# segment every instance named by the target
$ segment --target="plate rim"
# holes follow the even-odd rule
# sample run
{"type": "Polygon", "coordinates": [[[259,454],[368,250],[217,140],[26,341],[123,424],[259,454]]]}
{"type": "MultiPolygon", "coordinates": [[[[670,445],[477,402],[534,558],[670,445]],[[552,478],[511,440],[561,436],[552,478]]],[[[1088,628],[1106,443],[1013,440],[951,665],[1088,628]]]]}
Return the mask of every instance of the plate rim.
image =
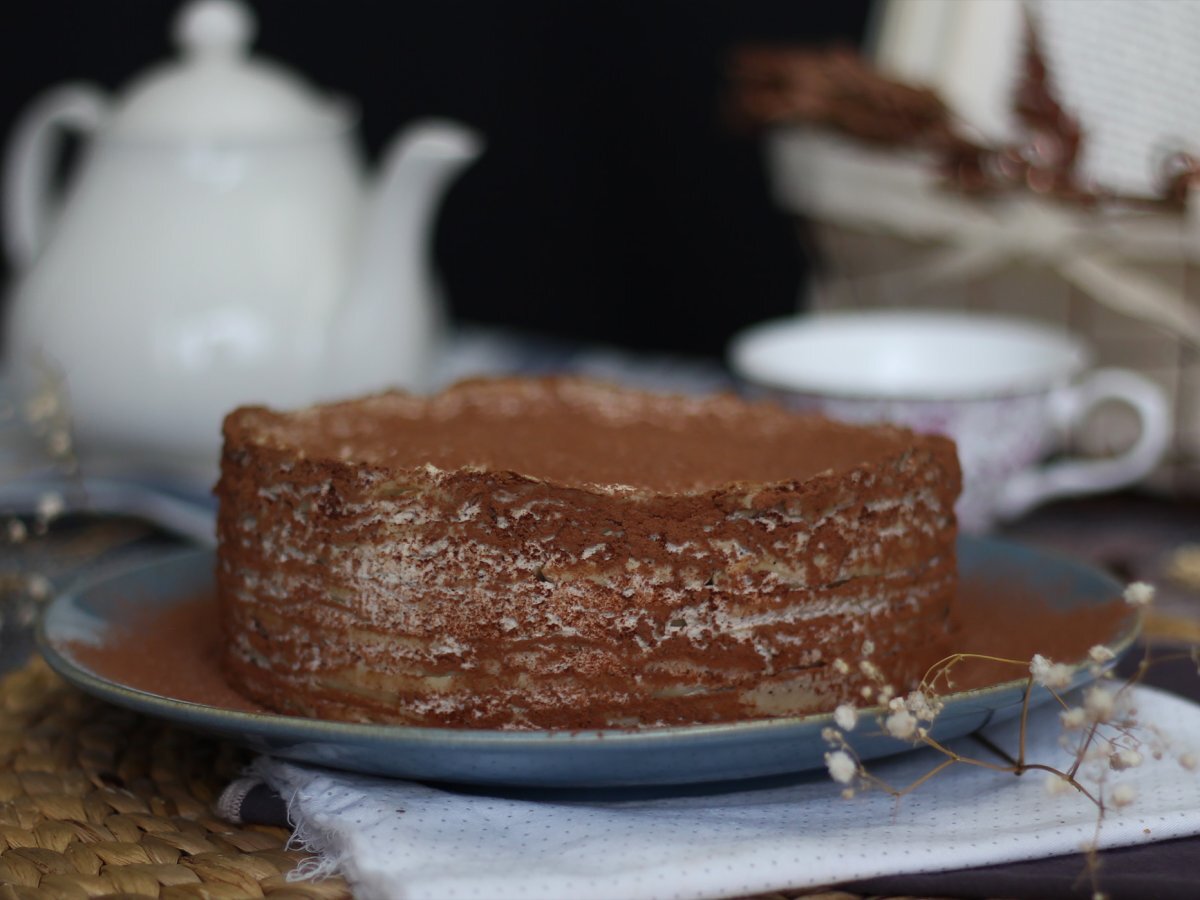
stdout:
{"type": "MultiPolygon", "coordinates": [[[[189,560],[214,556],[213,548],[189,547],[176,552],[111,568],[82,580],[57,595],[42,611],[35,630],[35,646],[51,668],[64,679],[96,697],[186,726],[197,727],[190,717],[206,717],[205,727],[229,731],[238,727],[264,737],[295,737],[298,728],[310,737],[340,738],[373,743],[444,744],[449,740],[464,748],[519,750],[524,747],[578,749],[581,745],[602,744],[626,747],[672,742],[681,738],[692,740],[742,737],[748,733],[768,735],[833,724],[834,712],[727,722],[617,729],[485,729],[348,722],[243,710],[178,699],[127,685],[94,672],[59,649],[47,632],[47,623],[58,610],[79,602],[89,591],[154,568],[180,565],[189,560]]],[[[1028,553],[1109,582],[1117,598],[1124,588],[1110,573],[1066,554],[1002,538],[959,535],[958,551],[964,544],[995,545],[1006,551],[1028,553]]],[[[984,687],[941,695],[943,703],[988,705],[989,697],[1024,689],[1027,675],[984,687]]],[[[1104,643],[1115,655],[1104,667],[1111,668],[1132,646],[1143,629],[1144,611],[1131,608],[1127,624],[1104,643]]],[[[1080,668],[1066,693],[1092,680],[1086,659],[1063,661],[1080,668]]],[[[887,712],[885,706],[858,707],[859,718],[873,719],[887,712]]]]}

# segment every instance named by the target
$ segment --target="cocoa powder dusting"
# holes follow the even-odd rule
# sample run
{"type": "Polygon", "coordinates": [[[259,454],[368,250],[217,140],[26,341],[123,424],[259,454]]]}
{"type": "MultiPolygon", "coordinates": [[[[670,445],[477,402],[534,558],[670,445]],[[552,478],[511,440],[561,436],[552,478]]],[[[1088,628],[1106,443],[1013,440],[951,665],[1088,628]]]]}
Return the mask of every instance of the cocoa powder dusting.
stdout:
{"type": "MultiPolygon", "coordinates": [[[[1086,660],[1090,647],[1108,642],[1124,631],[1135,612],[1118,596],[1105,603],[1066,610],[1055,610],[1046,605],[1047,587],[1022,584],[1018,576],[1010,575],[1003,584],[990,583],[980,578],[966,578],[961,582],[952,615],[955,625],[950,641],[953,652],[976,654],[1026,662],[1037,652],[1057,662],[1077,663],[1086,660]]],[[[972,658],[955,667],[953,674],[954,688],[958,690],[974,689],[1025,677],[1028,673],[1028,667],[972,658]]]]}
{"type": "MultiPolygon", "coordinates": [[[[114,631],[103,645],[69,643],[70,655],[100,676],[128,686],[170,698],[239,711],[264,712],[269,711],[238,693],[225,681],[219,663],[222,639],[213,596],[199,595],[164,612],[148,613],[123,630],[114,631]]],[[[954,651],[1027,661],[1037,652],[1057,661],[1079,662],[1093,645],[1111,640],[1131,617],[1131,609],[1120,599],[1070,610],[1053,610],[1045,604],[1046,586],[1028,587],[1013,579],[999,584],[968,578],[961,582],[953,614],[955,629],[950,642],[954,651]]],[[[954,690],[979,688],[1025,676],[1025,667],[970,659],[954,669],[954,690]]]]}
{"type": "Polygon", "coordinates": [[[693,396],[648,394],[581,379],[547,377],[468,380],[427,398],[394,392],[282,413],[258,407],[242,407],[229,415],[224,424],[225,447],[266,446],[298,457],[380,467],[393,475],[431,465],[443,470],[477,469],[492,472],[512,472],[563,486],[620,485],[667,494],[704,490],[735,482],[766,483],[804,480],[826,470],[842,471],[904,452],[915,441],[911,431],[893,427],[864,428],[790,411],[769,402],[747,403],[732,395],[693,396]]]}
{"type": "Polygon", "coordinates": [[[134,619],[128,627],[111,632],[103,645],[69,642],[69,654],[95,673],[120,684],[173,699],[246,712],[269,712],[265,708],[239,693],[226,683],[219,665],[222,638],[215,597],[205,592],[163,611],[148,612],[134,619]]]}

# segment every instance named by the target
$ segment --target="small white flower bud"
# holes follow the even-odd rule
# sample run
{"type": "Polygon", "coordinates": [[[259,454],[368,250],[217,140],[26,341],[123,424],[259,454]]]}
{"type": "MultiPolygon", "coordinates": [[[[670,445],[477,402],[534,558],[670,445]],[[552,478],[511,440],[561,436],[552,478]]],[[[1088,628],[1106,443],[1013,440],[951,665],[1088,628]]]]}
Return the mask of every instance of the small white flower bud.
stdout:
{"type": "Polygon", "coordinates": [[[28,529],[22,520],[13,518],[9,520],[6,527],[8,539],[12,543],[22,543],[28,538],[28,529]]]}
{"type": "Polygon", "coordinates": [[[1115,770],[1120,771],[1140,766],[1143,761],[1142,754],[1136,750],[1129,748],[1120,748],[1110,756],[1110,767],[1115,770]]]}
{"type": "Polygon", "coordinates": [[[1044,785],[1046,793],[1051,796],[1058,796],[1069,792],[1072,788],[1071,784],[1064,777],[1057,773],[1047,773],[1044,785]]]}
{"type": "Polygon", "coordinates": [[[917,719],[927,722],[933,722],[941,711],[943,703],[936,695],[928,694],[919,690],[909,692],[906,702],[907,708],[917,719]]]}
{"type": "Polygon", "coordinates": [[[1114,652],[1108,647],[1101,644],[1097,644],[1089,649],[1088,655],[1091,660],[1098,663],[1102,663],[1110,661],[1115,658],[1114,652]]]}
{"type": "Polygon", "coordinates": [[[1052,689],[1068,687],[1074,674],[1073,667],[1060,663],[1055,663],[1041,654],[1035,654],[1030,663],[1030,673],[1036,683],[1052,689]]]}
{"type": "Polygon", "coordinates": [[[37,517],[42,521],[49,522],[61,515],[65,508],[65,504],[62,495],[55,492],[48,492],[38,497],[36,508],[37,517]]]}
{"type": "Polygon", "coordinates": [[[55,457],[63,457],[70,453],[72,448],[72,444],[70,432],[63,430],[56,430],[50,434],[47,440],[47,448],[51,455],[55,457]]]}
{"type": "Polygon", "coordinates": [[[1115,698],[1111,691],[1103,687],[1093,686],[1086,691],[1084,698],[1084,709],[1089,720],[1098,723],[1108,722],[1113,716],[1115,705],[1115,698]]]}
{"type": "Polygon", "coordinates": [[[55,416],[60,410],[59,398],[52,390],[44,389],[29,399],[26,403],[24,413],[26,420],[31,424],[39,424],[55,416]]]}
{"type": "Polygon", "coordinates": [[[902,740],[911,738],[916,732],[917,720],[906,710],[899,710],[888,716],[885,722],[885,730],[892,736],[902,740]]]}
{"type": "Polygon", "coordinates": [[[834,715],[834,719],[838,726],[845,731],[853,731],[857,723],[858,715],[856,709],[849,703],[839,705],[835,710],[834,715]]]}
{"type": "Polygon", "coordinates": [[[1125,602],[1133,606],[1143,607],[1148,605],[1153,601],[1155,593],[1154,587],[1144,582],[1135,582],[1128,585],[1124,593],[1125,602]]]}
{"type": "Polygon", "coordinates": [[[830,775],[833,780],[841,784],[849,784],[853,779],[857,771],[857,767],[852,757],[844,751],[838,750],[825,754],[825,762],[830,775]]]}
{"type": "Polygon", "coordinates": [[[1087,716],[1085,710],[1081,707],[1073,707],[1060,713],[1060,717],[1063,727],[1068,730],[1078,730],[1083,728],[1087,721],[1087,716]]]}
{"type": "Polygon", "coordinates": [[[1111,792],[1110,798],[1113,804],[1118,807],[1124,807],[1130,805],[1136,798],[1136,790],[1132,785],[1126,784],[1118,784],[1111,792]]]}
{"type": "Polygon", "coordinates": [[[844,675],[850,673],[850,668],[847,662],[840,658],[835,658],[832,663],[834,670],[838,673],[844,675]]]}
{"type": "Polygon", "coordinates": [[[35,573],[26,577],[25,582],[25,588],[27,593],[32,599],[40,601],[49,598],[53,590],[53,586],[48,578],[40,574],[35,573]]]}
{"type": "Polygon", "coordinates": [[[872,661],[863,659],[859,663],[859,668],[862,673],[873,680],[878,681],[882,679],[882,674],[876,665],[872,661]]]}

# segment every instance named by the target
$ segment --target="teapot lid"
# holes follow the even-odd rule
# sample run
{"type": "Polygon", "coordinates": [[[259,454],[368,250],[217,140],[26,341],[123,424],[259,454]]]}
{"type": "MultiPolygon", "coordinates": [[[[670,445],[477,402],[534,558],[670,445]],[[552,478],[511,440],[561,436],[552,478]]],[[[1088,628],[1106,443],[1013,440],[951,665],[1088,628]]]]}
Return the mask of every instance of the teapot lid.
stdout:
{"type": "Polygon", "coordinates": [[[116,107],[109,132],[120,137],[168,139],[243,139],[290,137],[343,127],[347,124],[347,110],[322,98],[298,76],[277,64],[249,57],[248,50],[256,29],[252,11],[236,0],[195,0],[183,7],[174,24],[174,36],[182,58],[155,67],[136,80],[116,107]]]}

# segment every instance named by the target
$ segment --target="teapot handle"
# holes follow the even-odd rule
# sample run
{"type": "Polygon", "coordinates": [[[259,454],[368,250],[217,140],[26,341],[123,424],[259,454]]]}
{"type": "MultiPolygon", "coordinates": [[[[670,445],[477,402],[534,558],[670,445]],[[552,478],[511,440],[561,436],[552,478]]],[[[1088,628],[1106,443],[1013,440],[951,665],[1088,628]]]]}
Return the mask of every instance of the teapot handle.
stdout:
{"type": "Polygon", "coordinates": [[[51,182],[63,130],[73,130],[85,134],[94,132],[106,114],[108,102],[97,89],[85,84],[70,84],[56,89],[37,100],[21,117],[10,139],[4,171],[4,230],[5,248],[10,262],[16,270],[25,269],[36,257],[44,243],[51,214],[51,182]]]}

